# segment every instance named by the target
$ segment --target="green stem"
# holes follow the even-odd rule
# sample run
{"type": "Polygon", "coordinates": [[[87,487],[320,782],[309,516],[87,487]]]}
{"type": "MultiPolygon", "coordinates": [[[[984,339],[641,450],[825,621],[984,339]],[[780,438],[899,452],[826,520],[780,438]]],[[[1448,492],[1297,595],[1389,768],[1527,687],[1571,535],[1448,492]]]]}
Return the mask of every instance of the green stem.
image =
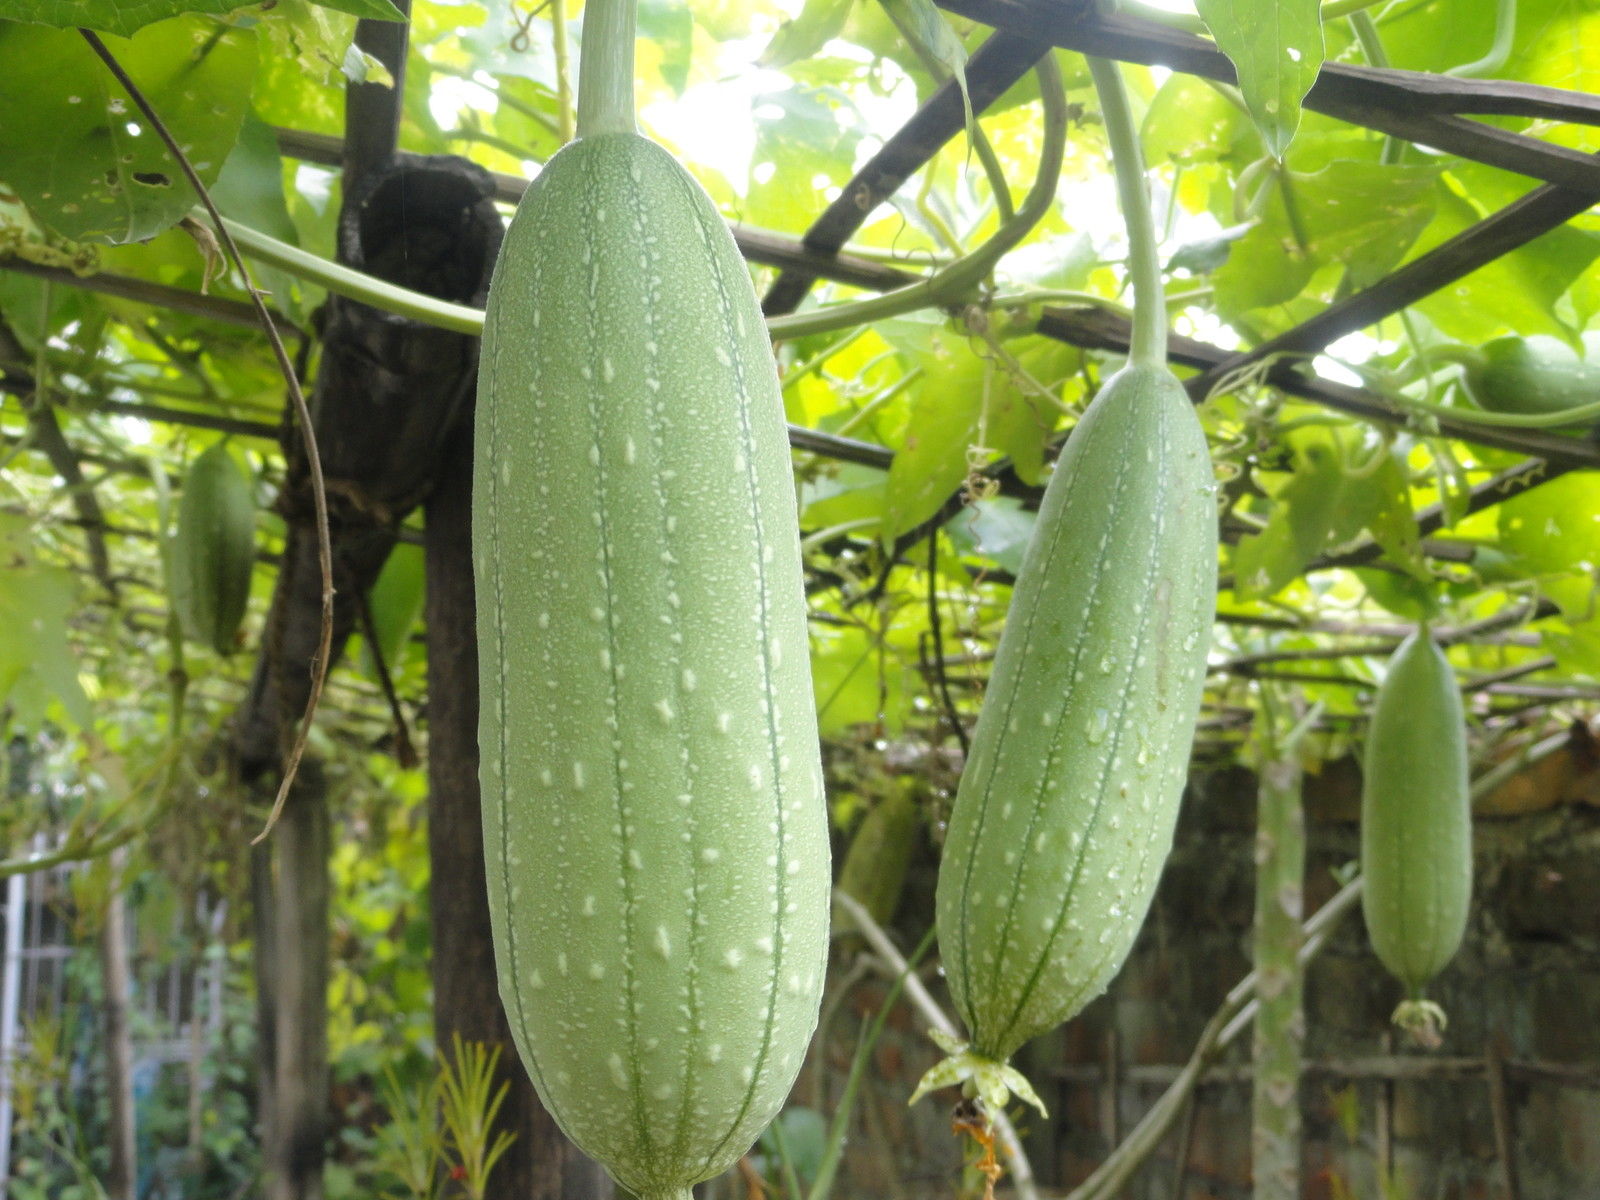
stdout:
{"type": "MultiPolygon", "coordinates": [[[[972,149],[987,177],[1002,223],[1014,216],[1014,204],[1003,169],[993,148],[976,117],[972,116],[967,132],[972,149]]],[[[885,3],[882,9],[916,54],[924,69],[935,79],[942,83],[949,81],[953,76],[915,29],[906,22],[898,5],[885,3]]]]}
{"type": "Polygon", "coordinates": [[[589,0],[585,10],[584,34],[580,49],[578,101],[576,131],[579,138],[608,134],[637,132],[634,107],[634,47],[636,32],[636,0],[589,0]]]}
{"type": "MultiPolygon", "coordinates": [[[[1209,32],[1203,20],[1192,14],[1178,12],[1144,3],[1139,0],[1121,0],[1117,7],[1123,13],[1167,27],[1203,35],[1209,32]]],[[[1321,19],[1324,23],[1376,6],[1386,0],[1331,0],[1323,4],[1320,11],[1321,19]]]]}
{"type": "Polygon", "coordinates": [[[1558,429],[1600,420],[1600,402],[1594,402],[1555,412],[1532,414],[1502,413],[1482,410],[1470,411],[1457,407],[1432,403],[1389,391],[1378,391],[1381,395],[1403,411],[1424,415],[1448,417],[1463,424],[1483,426],[1540,429],[1558,429]]]}
{"type": "Polygon", "coordinates": [[[832,357],[855,342],[865,333],[865,329],[858,329],[830,343],[810,358],[792,366],[780,376],[780,389],[785,391],[799,381],[818,370],[832,357]]]}
{"type": "Polygon", "coordinates": [[[1282,161],[1274,161],[1273,169],[1278,185],[1286,219],[1298,249],[1304,254],[1310,254],[1310,236],[1305,224],[1298,199],[1292,175],[1282,161]]]}
{"type": "Polygon", "coordinates": [[[917,367],[906,371],[894,382],[881,390],[833,432],[841,438],[847,436],[871,415],[923,377],[923,368],[917,367]]]}
{"type": "Polygon", "coordinates": [[[1479,78],[1493,76],[1503,68],[1511,52],[1516,30],[1516,0],[1498,0],[1494,38],[1489,51],[1482,58],[1445,70],[1446,75],[1462,78],[1479,78]]]}
{"type": "Polygon", "coordinates": [[[507,139],[485,131],[468,127],[463,127],[444,133],[446,141],[473,143],[484,145],[507,154],[519,160],[539,161],[539,156],[527,147],[519,145],[507,139]]]}
{"type": "Polygon", "coordinates": [[[767,326],[773,339],[790,339],[880,320],[920,309],[951,304],[971,294],[989,274],[997,262],[1038,224],[1052,206],[1063,161],[1068,112],[1060,71],[1053,55],[1046,55],[1036,67],[1044,113],[1043,149],[1035,182],[1013,218],[1004,224],[987,243],[918,282],[874,298],[770,319],[767,326]]]}
{"type": "Polygon", "coordinates": [[[540,109],[513,96],[507,90],[484,83],[469,70],[438,64],[429,64],[433,73],[442,74],[465,81],[496,97],[497,105],[523,115],[563,141],[571,139],[571,105],[569,96],[566,103],[567,121],[565,136],[559,121],[540,109]]]}
{"type": "Polygon", "coordinates": [[[566,6],[565,0],[551,0],[552,43],[555,62],[557,86],[558,116],[556,132],[563,145],[574,139],[574,116],[566,6]]]}
{"type": "Polygon", "coordinates": [[[1091,307],[1112,313],[1131,320],[1132,310],[1121,302],[1092,293],[1066,289],[1030,289],[1024,291],[998,295],[991,301],[995,308],[1025,307],[1036,304],[1059,304],[1078,307],[1091,307]]]}
{"type": "Polygon", "coordinates": [[[1352,29],[1355,34],[1369,65],[1374,67],[1385,68],[1389,67],[1389,60],[1374,21],[1366,11],[1357,11],[1350,16],[1352,29]]]}
{"type": "Polygon", "coordinates": [[[435,326],[477,336],[482,334],[483,314],[481,310],[440,300],[334,263],[225,217],[223,223],[242,251],[252,258],[284,270],[302,280],[318,284],[336,293],[383,310],[422,321],[435,326]]]}
{"type": "Polygon", "coordinates": [[[1135,298],[1129,356],[1131,366],[1165,366],[1167,339],[1166,311],[1154,223],[1136,125],[1119,67],[1111,61],[1090,56],[1088,62],[1100,102],[1111,152],[1119,199],[1129,242],[1129,270],[1135,298]]]}

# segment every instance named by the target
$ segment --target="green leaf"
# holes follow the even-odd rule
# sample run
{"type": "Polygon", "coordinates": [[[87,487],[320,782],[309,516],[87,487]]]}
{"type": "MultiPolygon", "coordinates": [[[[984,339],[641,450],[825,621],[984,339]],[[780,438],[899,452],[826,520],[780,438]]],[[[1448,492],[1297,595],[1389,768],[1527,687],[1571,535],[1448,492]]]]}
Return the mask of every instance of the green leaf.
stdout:
{"type": "Polygon", "coordinates": [[[0,515],[0,711],[11,708],[9,724],[36,730],[49,715],[51,700],[57,701],[69,719],[80,726],[90,725],[92,717],[89,702],[78,679],[76,662],[68,643],[66,617],[77,610],[75,582],[67,569],[36,563],[30,551],[31,531],[24,519],[0,515]]]}
{"type": "Polygon", "coordinates": [[[1270,153],[1281,160],[1299,124],[1302,99],[1314,83],[1325,55],[1318,0],[1197,0],[1197,9],[1220,48],[1234,64],[1245,103],[1270,153]]]}
{"type": "Polygon", "coordinates": [[[1279,490],[1265,528],[1260,534],[1243,537],[1233,553],[1234,591],[1242,599],[1269,597],[1297,577],[1308,563],[1324,551],[1350,542],[1367,529],[1393,560],[1416,571],[1419,536],[1403,466],[1396,454],[1384,448],[1375,464],[1359,447],[1357,431],[1311,427],[1297,440],[1293,475],[1279,490]],[[1357,456],[1365,460],[1353,471],[1350,464],[1357,456]]]}
{"type": "MultiPolygon", "coordinates": [[[[979,357],[960,334],[942,329],[934,331],[924,349],[901,348],[925,374],[912,390],[909,426],[889,472],[884,538],[890,540],[933,515],[975,466],[985,464],[999,454],[1011,457],[1022,480],[1035,484],[1041,479],[1044,445],[1057,419],[1051,405],[1008,374],[1004,367],[979,357]]],[[[1055,388],[1073,360],[1074,351],[1043,338],[1026,338],[1007,345],[1034,380],[1055,388]]],[[[896,342],[910,323],[906,321],[884,336],[896,342]]]]}
{"type": "Polygon", "coordinates": [[[1215,272],[1218,305],[1230,315],[1286,302],[1298,296],[1320,269],[1332,266],[1347,274],[1350,286],[1361,287],[1373,283],[1392,268],[1432,219],[1438,192],[1438,167],[1387,165],[1356,160],[1338,160],[1313,173],[1290,172],[1286,183],[1267,184],[1274,190],[1260,222],[1234,243],[1227,259],[1215,272]]]}
{"type": "Polygon", "coordinates": [[[1168,160],[1181,163],[1214,162],[1230,154],[1239,139],[1247,130],[1242,113],[1225,96],[1192,75],[1174,74],[1156,92],[1142,122],[1141,137],[1148,163],[1156,167],[1168,160]]]}
{"type": "Polygon", "coordinates": [[[818,708],[819,730],[825,735],[856,726],[882,724],[884,731],[892,736],[903,724],[910,697],[923,694],[924,689],[919,676],[904,663],[893,649],[881,647],[873,635],[861,627],[811,624],[811,654],[813,686],[818,708]]]}
{"type": "MultiPolygon", "coordinates": [[[[411,633],[422,612],[425,595],[424,555],[419,547],[402,543],[394,547],[369,595],[369,601],[376,642],[390,675],[394,676],[404,663],[411,633]]],[[[377,668],[369,646],[363,646],[362,669],[375,682],[378,678],[377,668]]]]}
{"type": "Polygon", "coordinates": [[[782,22],[758,60],[758,66],[780,69],[813,56],[829,41],[840,35],[850,15],[855,0],[807,0],[797,17],[782,22]]]}
{"type": "Polygon", "coordinates": [[[1023,508],[1019,500],[1003,496],[994,499],[976,501],[944,527],[961,553],[987,558],[1012,575],[1018,573],[1036,521],[1036,514],[1023,508]]]}
{"type": "Polygon", "coordinates": [[[1213,236],[1184,243],[1173,253],[1167,265],[1168,270],[1186,270],[1195,275],[1209,274],[1226,263],[1231,253],[1233,243],[1245,237],[1255,226],[1247,223],[1223,229],[1213,236]]]}
{"type": "MultiPolygon", "coordinates": [[[[0,19],[41,25],[69,31],[81,27],[126,37],[151,24],[175,17],[193,14],[225,14],[240,8],[239,0],[0,0],[0,19]]],[[[387,21],[405,21],[406,17],[388,0],[317,0],[318,5],[361,17],[387,21]]]]}
{"type": "Polygon", "coordinates": [[[694,26],[693,13],[678,0],[639,0],[637,25],[640,36],[648,38],[654,47],[656,65],[662,77],[677,95],[681,96],[687,86],[692,57],[694,26]]]}
{"type": "MultiPolygon", "coordinates": [[[[291,245],[299,245],[299,233],[289,213],[284,193],[283,164],[273,129],[247,112],[236,146],[225,162],[215,183],[209,190],[221,213],[291,245]]],[[[258,287],[268,294],[269,302],[296,320],[304,320],[303,287],[288,273],[253,262],[250,272],[258,287]]]]}
{"type": "MultiPolygon", "coordinates": [[[[1600,235],[1566,224],[1500,256],[1483,267],[1424,298],[1415,306],[1448,336],[1473,345],[1510,332],[1525,335],[1542,333],[1571,339],[1571,331],[1558,313],[1557,304],[1600,253],[1600,235]]],[[[1414,248],[1417,255],[1461,232],[1481,218],[1476,206],[1450,189],[1441,188],[1438,215],[1414,248]]]]}
{"type": "Polygon", "coordinates": [[[1503,502],[1498,509],[1499,547],[1512,556],[1524,573],[1537,576],[1592,571],[1600,561],[1600,488],[1591,472],[1574,472],[1503,502]]]}
{"type": "MultiPolygon", "coordinates": [[[[105,66],[75,32],[11,23],[0,27],[0,128],[0,175],[42,221],[64,236],[118,243],[148,238],[176,224],[197,200],[167,149],[105,66]]],[[[181,18],[148,27],[129,41],[113,40],[110,49],[152,105],[208,187],[215,179],[237,136],[247,105],[257,58],[254,33],[225,29],[203,18],[181,18]]]]}
{"type": "Polygon", "coordinates": [[[932,0],[881,0],[885,11],[920,55],[935,64],[949,77],[954,79],[962,95],[965,125],[970,140],[973,131],[974,118],[965,72],[967,57],[965,48],[932,0]]]}
{"type": "Polygon", "coordinates": [[[807,228],[815,217],[820,204],[819,191],[826,185],[842,187],[851,177],[855,151],[865,125],[846,97],[834,88],[797,87],[755,96],[756,139],[745,211],[749,222],[778,230],[807,228]]]}

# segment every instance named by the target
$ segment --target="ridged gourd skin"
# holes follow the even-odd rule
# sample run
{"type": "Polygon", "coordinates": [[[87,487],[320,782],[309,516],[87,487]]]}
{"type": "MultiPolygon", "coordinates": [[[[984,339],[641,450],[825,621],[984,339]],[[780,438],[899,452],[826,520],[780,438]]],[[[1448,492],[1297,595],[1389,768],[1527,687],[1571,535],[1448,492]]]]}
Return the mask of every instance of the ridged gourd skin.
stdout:
{"type": "Polygon", "coordinates": [[[571,1139],[644,1200],[676,1196],[734,1163],[784,1103],[816,1024],[827,949],[830,868],[793,481],[775,366],[750,277],[709,197],[664,149],[635,134],[603,133],[562,148],[527,190],[508,231],[488,300],[477,410],[473,513],[481,688],[480,747],[486,857],[500,990],[522,1058],[545,1104],[571,1139]]]}
{"type": "Polygon", "coordinates": [[[255,501],[251,479],[224,444],[218,442],[196,458],[186,474],[167,556],[170,599],[186,637],[223,655],[236,647],[237,634],[246,613],[255,559],[255,501]]]}
{"type": "Polygon", "coordinates": [[[1217,526],[1214,475],[1203,430],[1181,385],[1165,368],[1129,366],[1110,379],[1072,432],[1049,482],[1016,585],[948,829],[937,888],[937,923],[942,960],[955,1003],[979,1055],[1003,1063],[1026,1041],[1076,1014],[1118,972],[1143,922],[1171,842],[1203,686],[1215,601],[1217,526]]]}
{"type": "Polygon", "coordinates": [[[1415,998],[1457,951],[1466,927],[1472,887],[1471,815],[1464,713],[1458,685],[1444,653],[1424,630],[1408,637],[1394,653],[1376,699],[1366,740],[1361,815],[1362,902],[1369,938],[1378,957],[1415,998]]]}

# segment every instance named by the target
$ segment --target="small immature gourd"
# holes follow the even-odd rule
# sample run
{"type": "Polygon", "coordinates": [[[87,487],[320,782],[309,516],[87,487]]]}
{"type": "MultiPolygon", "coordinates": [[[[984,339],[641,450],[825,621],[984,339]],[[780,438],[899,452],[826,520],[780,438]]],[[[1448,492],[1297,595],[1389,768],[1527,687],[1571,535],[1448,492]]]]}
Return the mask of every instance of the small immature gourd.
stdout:
{"type": "MultiPolygon", "coordinates": [[[[879,925],[887,924],[892,918],[901,898],[922,817],[918,803],[912,792],[897,786],[889,795],[879,800],[862,818],[854,833],[839,869],[837,889],[858,902],[879,925]]],[[[836,936],[856,930],[855,922],[846,914],[841,912],[835,916],[834,931],[836,936]]]]}
{"type": "Polygon", "coordinates": [[[1497,337],[1476,348],[1461,348],[1450,355],[1464,364],[1463,384],[1469,398],[1484,411],[1506,414],[1533,415],[1555,414],[1600,402],[1600,333],[1583,338],[1589,356],[1582,356],[1563,340],[1545,335],[1497,337]]]}
{"type": "Polygon", "coordinates": [[[218,442],[196,457],[185,476],[176,520],[166,556],[169,598],[186,638],[222,654],[232,652],[247,607],[255,556],[255,501],[250,478],[224,444],[218,442]]]}
{"type": "Polygon", "coordinates": [[[481,698],[479,749],[488,883],[500,989],[518,1048],[541,1097],[565,1133],[642,1200],[687,1200],[691,1185],[725,1170],[746,1150],[784,1102],[816,1024],[827,946],[830,867],[792,475],[775,367],[750,277],[712,201],[666,151],[632,131],[632,2],[591,0],[585,11],[578,140],[556,154],[526,192],[507,233],[488,299],[476,420],[473,513],[481,698]]]}
{"type": "Polygon", "coordinates": [[[1444,1013],[1421,997],[1423,987],[1451,960],[1462,940],[1469,911],[1472,877],[1471,823],[1465,722],[1458,684],[1444,654],[1424,627],[1406,639],[1393,655],[1373,708],[1366,741],[1361,816],[1361,851],[1364,916],[1374,950],[1389,971],[1404,984],[1407,994],[1394,1019],[1424,1043],[1436,1042],[1444,1013]]]}

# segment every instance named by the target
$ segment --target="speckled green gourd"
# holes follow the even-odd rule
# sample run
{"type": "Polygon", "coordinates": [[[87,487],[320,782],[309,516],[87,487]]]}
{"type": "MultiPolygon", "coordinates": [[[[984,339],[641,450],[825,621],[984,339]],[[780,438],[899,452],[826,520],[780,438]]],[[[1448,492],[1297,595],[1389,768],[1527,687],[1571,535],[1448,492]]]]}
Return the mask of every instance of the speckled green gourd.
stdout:
{"type": "Polygon", "coordinates": [[[1381,962],[1404,984],[1411,999],[1448,963],[1460,945],[1467,921],[1472,883],[1471,821],[1467,750],[1463,707],[1456,679],[1443,652],[1424,629],[1408,637],[1393,655],[1373,708],[1365,749],[1361,820],[1362,902],[1369,938],[1381,962]]]}
{"type": "Polygon", "coordinates": [[[552,159],[529,189],[511,224],[489,296],[476,423],[474,530],[481,688],[480,753],[488,879],[501,992],[520,1052],[542,1098],[566,1134],[644,1200],[688,1197],[688,1187],[731,1166],[783,1104],[815,1026],[826,955],[830,870],[791,469],[775,368],[751,281],[711,200],[665,150],[632,133],[583,136],[552,159]]]}
{"type": "Polygon", "coordinates": [[[1170,845],[1202,690],[1215,599],[1216,516],[1214,476],[1203,431],[1182,386],[1164,366],[1128,366],[1107,383],[1074,430],[1050,480],[1015,589],[949,826],[937,891],[937,925],[944,969],[976,1056],[1003,1063],[1027,1040],[1071,1017],[1103,990],[1127,956],[1146,913],[1170,845]]]}
{"type": "Polygon", "coordinates": [[[186,472],[175,524],[165,558],[170,600],[186,638],[223,655],[232,652],[247,608],[255,557],[255,503],[251,480],[224,444],[217,443],[198,456],[186,472]]]}

